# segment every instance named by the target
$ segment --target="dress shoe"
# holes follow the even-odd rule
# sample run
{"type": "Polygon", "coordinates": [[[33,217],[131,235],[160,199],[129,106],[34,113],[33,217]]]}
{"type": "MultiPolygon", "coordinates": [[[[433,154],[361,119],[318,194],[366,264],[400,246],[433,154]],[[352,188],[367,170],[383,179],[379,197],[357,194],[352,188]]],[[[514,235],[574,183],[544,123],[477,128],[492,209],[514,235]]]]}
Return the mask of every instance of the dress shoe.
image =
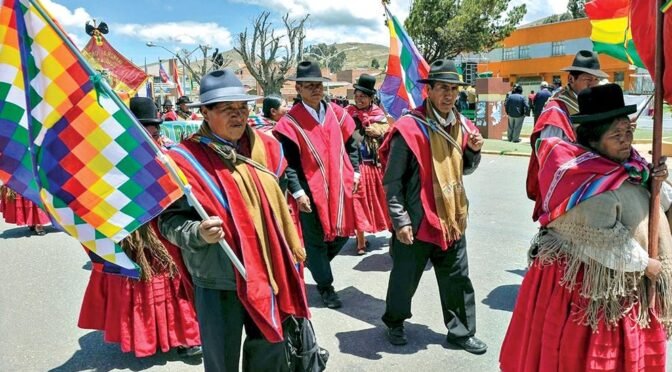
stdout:
{"type": "Polygon", "coordinates": [[[406,345],[408,341],[405,332],[403,325],[402,326],[392,327],[388,328],[387,335],[389,342],[393,345],[399,346],[406,345]]]}
{"type": "Polygon", "coordinates": [[[447,341],[452,344],[460,347],[464,349],[464,350],[473,354],[484,354],[487,350],[487,345],[482,341],[474,336],[470,336],[472,337],[468,337],[456,339],[448,339],[447,341]]]}
{"type": "Polygon", "coordinates": [[[335,292],[333,288],[330,288],[321,293],[321,296],[324,304],[327,308],[334,309],[340,308],[342,305],[338,295],[335,292]]]}
{"type": "Polygon", "coordinates": [[[194,346],[188,347],[180,346],[178,347],[177,348],[177,352],[178,356],[182,358],[191,357],[202,356],[202,347],[200,346],[194,346]]]}

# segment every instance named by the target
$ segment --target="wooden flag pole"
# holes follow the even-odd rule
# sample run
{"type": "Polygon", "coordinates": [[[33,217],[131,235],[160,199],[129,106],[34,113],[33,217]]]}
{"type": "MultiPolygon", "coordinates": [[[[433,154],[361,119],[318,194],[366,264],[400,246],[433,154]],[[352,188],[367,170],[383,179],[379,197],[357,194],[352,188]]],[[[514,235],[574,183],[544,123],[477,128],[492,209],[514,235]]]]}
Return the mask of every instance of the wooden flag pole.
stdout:
{"type": "MultiPolygon", "coordinates": [[[[191,205],[203,220],[207,219],[210,217],[191,191],[191,186],[187,183],[183,181],[173,164],[144,129],[130,110],[121,100],[109,85],[103,78],[100,85],[105,92],[99,92],[106,94],[132,119],[152,148],[156,153],[158,158],[169,172],[175,183],[181,188],[191,205]]],[[[40,14],[58,34],[68,47],[75,55],[92,77],[99,74],[91,67],[71,41],[55,23],[44,10],[39,2],[40,1],[30,0],[30,2],[40,14]]],[[[222,239],[219,244],[244,279],[247,280],[247,276],[245,268],[226,241],[222,239]]]]}
{"type": "MultiPolygon", "coordinates": [[[[657,0],[656,5],[656,32],[655,67],[654,71],[655,77],[654,84],[655,88],[654,97],[653,143],[652,156],[652,162],[654,166],[658,165],[661,157],[662,147],[662,128],[664,88],[663,83],[664,63],[664,43],[663,36],[664,18],[665,14],[660,10],[663,4],[664,0],[657,0]]],[[[651,184],[651,192],[649,222],[649,248],[648,246],[649,257],[658,259],[658,245],[660,209],[660,195],[661,183],[652,179],[651,184]]],[[[653,286],[650,292],[650,300],[655,300],[653,296],[653,286]]]]}

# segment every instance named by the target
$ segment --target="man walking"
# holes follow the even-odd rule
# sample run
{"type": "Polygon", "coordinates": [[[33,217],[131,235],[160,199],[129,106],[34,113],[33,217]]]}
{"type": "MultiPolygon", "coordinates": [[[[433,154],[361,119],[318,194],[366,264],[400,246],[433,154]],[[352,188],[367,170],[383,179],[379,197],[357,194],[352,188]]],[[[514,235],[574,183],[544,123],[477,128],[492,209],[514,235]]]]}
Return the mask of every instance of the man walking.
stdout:
{"type": "Polygon", "coordinates": [[[523,90],[521,85],[516,85],[513,90],[513,93],[505,100],[505,108],[508,115],[508,120],[507,141],[516,143],[520,142],[520,134],[524,119],[529,109],[526,99],[522,94],[523,90]]]}
{"type": "Polygon", "coordinates": [[[341,302],[333,287],[333,276],[330,263],[354,232],[353,194],[357,191],[359,180],[359,150],[353,137],[355,122],[342,107],[323,100],[323,82],[330,80],[323,77],[317,62],[303,61],[298,65],[296,77],[289,80],[296,81],[296,89],[302,100],[279,120],[273,131],[282,144],[288,163],[287,171],[288,189],[296,200],[300,213],[300,220],[307,256],[307,266],[312,274],[325,306],[332,308],[341,308],[341,302]]]}
{"type": "Polygon", "coordinates": [[[539,117],[546,103],[551,96],[550,87],[549,89],[548,83],[544,81],[541,83],[539,92],[535,96],[532,102],[532,108],[534,119],[534,123],[536,124],[539,117]]]}
{"type": "Polygon", "coordinates": [[[469,277],[465,235],[468,207],[462,176],[473,172],[480,161],[480,151],[484,141],[477,129],[470,121],[456,111],[454,104],[462,82],[453,61],[442,58],[432,63],[428,78],[418,82],[428,84],[428,97],[423,104],[396,122],[380,150],[381,159],[387,164],[383,180],[389,213],[394,227],[390,249],[393,262],[386,298],[386,311],[382,318],[388,329],[388,339],[392,345],[403,345],[407,343],[403,322],[411,317],[411,303],[427,261],[431,260],[438,283],[444,322],[448,330],[447,341],[463,348],[469,352],[479,354],[487,351],[487,345],[475,337],[475,302],[473,286],[469,277]]]}

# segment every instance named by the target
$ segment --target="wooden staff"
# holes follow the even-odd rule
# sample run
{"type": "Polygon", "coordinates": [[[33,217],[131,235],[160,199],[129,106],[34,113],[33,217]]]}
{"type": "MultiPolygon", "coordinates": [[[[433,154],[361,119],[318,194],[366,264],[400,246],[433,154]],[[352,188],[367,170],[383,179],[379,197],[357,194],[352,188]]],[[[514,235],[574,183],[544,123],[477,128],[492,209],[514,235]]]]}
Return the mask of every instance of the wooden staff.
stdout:
{"type": "MultiPolygon", "coordinates": [[[[664,37],[663,33],[664,25],[664,18],[665,14],[660,10],[663,4],[664,0],[657,0],[656,5],[656,37],[655,66],[654,71],[655,77],[654,84],[655,88],[654,97],[653,143],[652,156],[652,164],[657,167],[661,157],[662,147],[663,96],[664,97],[663,75],[665,66],[664,55],[664,37]]],[[[660,209],[660,195],[661,183],[652,179],[651,184],[650,215],[649,216],[649,245],[648,249],[649,257],[658,259],[658,245],[660,209]]],[[[653,308],[655,299],[654,295],[655,285],[653,282],[652,284],[649,296],[650,300],[650,307],[653,308]]]]}

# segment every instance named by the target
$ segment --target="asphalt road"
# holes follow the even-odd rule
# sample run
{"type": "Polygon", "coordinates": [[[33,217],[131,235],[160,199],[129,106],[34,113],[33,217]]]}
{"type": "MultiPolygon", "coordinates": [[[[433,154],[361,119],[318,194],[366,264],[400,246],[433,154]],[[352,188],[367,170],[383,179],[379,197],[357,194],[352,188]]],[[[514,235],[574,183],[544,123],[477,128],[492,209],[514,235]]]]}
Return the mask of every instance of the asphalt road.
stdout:
{"type": "MultiPolygon", "coordinates": [[[[489,352],[478,357],[446,345],[437,287],[431,267],[427,268],[413,302],[413,317],[407,324],[409,344],[403,347],[393,347],[387,341],[381,319],[391,262],[387,252],[388,235],[369,236],[372,248],[363,258],[354,253],[354,242],[350,242],[334,261],[336,287],[345,306],[337,311],[323,308],[309,273],[307,278],[313,321],[319,343],[331,352],[328,371],[388,371],[395,367],[424,371],[450,370],[458,365],[461,371],[498,371],[498,354],[525,270],[527,248],[536,229],[530,218],[532,204],[524,195],[524,180],[528,158],[484,156],[481,166],[473,175],[465,177],[470,201],[470,218],[467,232],[471,277],[475,287],[477,303],[477,335],[489,345],[489,352]]],[[[81,301],[89,276],[87,257],[76,242],[64,234],[52,231],[44,237],[30,235],[26,229],[0,223],[0,251],[2,266],[0,275],[0,371],[111,371],[115,370],[188,371],[203,370],[199,360],[181,360],[174,351],[140,359],[120,351],[118,345],[104,343],[101,332],[78,329],[76,325],[81,301]]]]}

